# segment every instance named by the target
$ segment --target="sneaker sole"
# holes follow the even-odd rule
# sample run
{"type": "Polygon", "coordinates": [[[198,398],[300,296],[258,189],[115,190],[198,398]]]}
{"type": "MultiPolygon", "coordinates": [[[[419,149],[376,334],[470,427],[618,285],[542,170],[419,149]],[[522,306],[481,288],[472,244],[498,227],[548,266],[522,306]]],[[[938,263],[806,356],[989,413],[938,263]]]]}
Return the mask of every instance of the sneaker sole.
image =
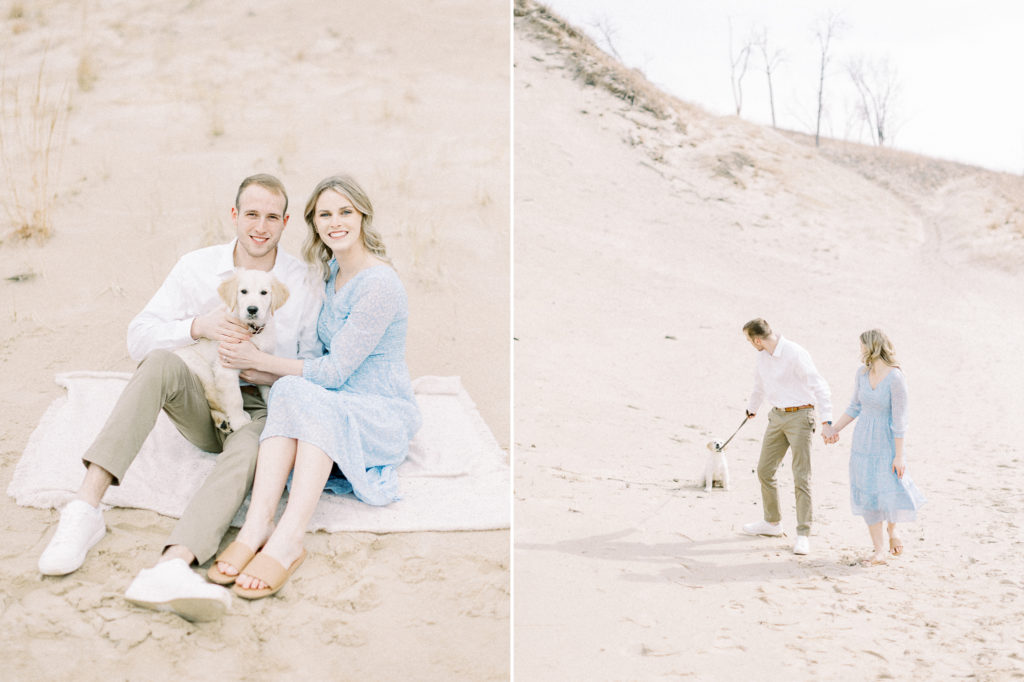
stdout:
{"type": "Polygon", "coordinates": [[[223,601],[213,598],[180,598],[159,602],[126,597],[127,601],[137,606],[160,612],[171,612],[191,622],[204,622],[216,620],[222,617],[227,610],[227,606],[223,601]]]}
{"type": "Polygon", "coordinates": [[[86,546],[80,555],[76,557],[76,563],[71,567],[51,568],[45,571],[42,565],[38,566],[40,573],[45,576],[61,576],[69,574],[79,569],[84,562],[89,550],[97,544],[105,535],[107,531],[105,524],[95,535],[91,537],[86,546]]]}

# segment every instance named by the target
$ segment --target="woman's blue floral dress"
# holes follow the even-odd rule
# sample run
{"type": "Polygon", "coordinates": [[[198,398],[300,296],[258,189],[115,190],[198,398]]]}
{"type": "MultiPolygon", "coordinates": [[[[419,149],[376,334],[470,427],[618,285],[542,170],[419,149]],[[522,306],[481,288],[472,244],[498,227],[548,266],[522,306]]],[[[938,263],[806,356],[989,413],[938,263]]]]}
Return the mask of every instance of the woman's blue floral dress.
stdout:
{"type": "Polygon", "coordinates": [[[858,370],[854,395],[845,414],[857,419],[852,441],[849,468],[852,512],[863,517],[869,525],[884,521],[896,523],[916,520],[916,510],[926,502],[907,472],[901,480],[893,470],[895,451],[894,438],[903,438],[907,427],[907,392],[905,376],[899,368],[893,368],[874,390],[870,384],[867,369],[862,367],[858,370]]]}
{"type": "Polygon", "coordinates": [[[324,348],[324,356],[304,361],[302,376],[285,376],[274,383],[268,399],[268,417],[260,440],[281,435],[310,443],[327,453],[343,475],[332,474],[326,488],[339,493],[353,492],[358,499],[373,505],[386,505],[399,498],[396,468],[408,455],[408,444],[421,425],[421,416],[414,396],[404,354],[409,311],[406,293],[394,269],[384,264],[362,270],[335,293],[338,265],[333,259],[318,323],[318,337],[324,348]]]}

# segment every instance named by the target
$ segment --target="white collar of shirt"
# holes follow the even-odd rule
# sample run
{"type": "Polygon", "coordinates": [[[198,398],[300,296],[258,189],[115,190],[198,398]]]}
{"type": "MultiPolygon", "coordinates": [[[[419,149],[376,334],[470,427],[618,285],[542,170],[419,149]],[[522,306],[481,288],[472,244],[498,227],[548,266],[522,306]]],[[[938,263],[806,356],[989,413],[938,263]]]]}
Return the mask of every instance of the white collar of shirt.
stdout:
{"type": "MultiPolygon", "coordinates": [[[[220,255],[218,259],[218,273],[222,279],[228,277],[235,270],[234,257],[234,252],[237,245],[237,237],[225,245],[225,250],[220,255]]],[[[275,260],[274,265],[270,270],[279,280],[283,280],[282,271],[278,269],[283,260],[277,257],[281,248],[279,244],[275,253],[275,260]]]]}
{"type": "Polygon", "coordinates": [[[788,343],[784,336],[779,335],[777,343],[774,352],[770,353],[771,357],[776,358],[780,358],[782,354],[784,349],[784,345],[788,343]]]}

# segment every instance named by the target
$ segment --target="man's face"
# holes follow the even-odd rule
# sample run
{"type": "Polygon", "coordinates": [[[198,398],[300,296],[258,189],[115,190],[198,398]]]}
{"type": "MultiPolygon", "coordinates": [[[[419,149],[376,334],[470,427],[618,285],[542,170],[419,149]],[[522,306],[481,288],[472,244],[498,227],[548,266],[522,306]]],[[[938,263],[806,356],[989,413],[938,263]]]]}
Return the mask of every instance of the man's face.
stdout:
{"type": "Polygon", "coordinates": [[[745,334],[746,338],[757,351],[761,351],[764,350],[764,346],[763,339],[756,337],[752,337],[745,334]]]}
{"type": "Polygon", "coordinates": [[[277,246],[289,217],[284,214],[285,198],[279,194],[259,185],[254,184],[248,186],[240,195],[237,208],[232,207],[232,219],[235,226],[238,244],[251,258],[260,258],[272,252],[277,246]]]}

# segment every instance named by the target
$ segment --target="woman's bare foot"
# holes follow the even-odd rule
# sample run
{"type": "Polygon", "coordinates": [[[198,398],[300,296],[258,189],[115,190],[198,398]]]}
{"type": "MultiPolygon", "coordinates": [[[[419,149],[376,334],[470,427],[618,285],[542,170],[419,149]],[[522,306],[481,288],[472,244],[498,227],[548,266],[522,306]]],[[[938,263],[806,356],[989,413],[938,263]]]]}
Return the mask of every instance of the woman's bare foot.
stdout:
{"type": "Polygon", "coordinates": [[[899,556],[903,553],[904,547],[902,541],[895,531],[894,525],[890,525],[889,530],[889,548],[892,555],[899,556]]]}
{"type": "MultiPolygon", "coordinates": [[[[251,524],[247,521],[240,530],[235,540],[258,552],[264,545],[272,534],[274,529],[274,525],[270,524],[260,527],[255,527],[259,524],[251,524]]],[[[225,575],[230,576],[236,576],[243,567],[236,567],[224,562],[217,561],[216,564],[218,570],[225,575]]]]}
{"type": "MultiPolygon", "coordinates": [[[[275,559],[283,567],[288,570],[303,552],[303,535],[293,538],[285,538],[283,533],[274,533],[259,552],[275,559]]],[[[235,584],[245,589],[260,589],[268,587],[263,581],[243,573],[236,579],[235,584]]]]}

